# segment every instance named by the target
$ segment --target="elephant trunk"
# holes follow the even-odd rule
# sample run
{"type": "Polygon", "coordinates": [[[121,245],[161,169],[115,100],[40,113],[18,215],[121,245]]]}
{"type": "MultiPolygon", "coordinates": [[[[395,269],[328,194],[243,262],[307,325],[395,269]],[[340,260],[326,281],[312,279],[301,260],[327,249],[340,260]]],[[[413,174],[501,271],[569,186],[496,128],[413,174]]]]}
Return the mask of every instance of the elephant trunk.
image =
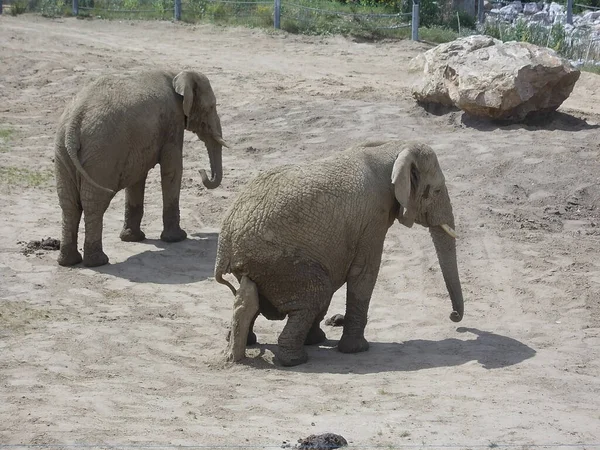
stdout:
{"type": "MultiPolygon", "coordinates": [[[[429,229],[436,251],[443,277],[451,299],[453,312],[450,315],[450,319],[454,322],[459,322],[463,319],[464,305],[462,291],[458,271],[456,253],[456,245],[455,238],[440,226],[431,226],[429,229]]],[[[453,220],[449,222],[451,228],[454,225],[453,220]]]]}
{"type": "Polygon", "coordinates": [[[206,145],[209,156],[211,171],[211,177],[209,178],[205,170],[201,170],[200,173],[203,185],[208,189],[212,189],[216,188],[220,185],[222,178],[222,144],[215,138],[211,137],[206,140],[206,145]]]}

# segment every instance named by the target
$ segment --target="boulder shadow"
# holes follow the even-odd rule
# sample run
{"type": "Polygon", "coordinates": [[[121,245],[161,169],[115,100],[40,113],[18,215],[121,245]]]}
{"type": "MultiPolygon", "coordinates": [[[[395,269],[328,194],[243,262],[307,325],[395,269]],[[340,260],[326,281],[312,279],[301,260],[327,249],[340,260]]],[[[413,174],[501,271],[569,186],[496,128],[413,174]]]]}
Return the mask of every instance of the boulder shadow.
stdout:
{"type": "Polygon", "coordinates": [[[453,105],[445,105],[440,103],[430,102],[417,102],[418,106],[428,113],[435,116],[443,116],[455,112],[460,112],[461,110],[457,107],[453,105]]]}
{"type": "Polygon", "coordinates": [[[519,122],[508,120],[494,120],[475,117],[464,112],[461,117],[461,122],[464,126],[475,129],[479,131],[492,131],[505,128],[516,129],[558,131],[576,132],[586,130],[600,129],[600,124],[591,124],[584,118],[578,117],[567,112],[555,111],[531,115],[519,122]]]}
{"type": "Polygon", "coordinates": [[[138,283],[179,284],[190,283],[204,280],[214,276],[214,267],[216,256],[217,243],[219,234],[215,231],[190,235],[186,240],[175,243],[166,243],[157,239],[147,239],[137,244],[149,246],[154,248],[132,256],[123,261],[94,268],[92,270],[138,283]]]}
{"type": "Polygon", "coordinates": [[[475,360],[486,370],[499,369],[515,365],[535,356],[536,351],[518,340],[505,336],[472,328],[458,327],[457,332],[474,334],[477,338],[464,340],[455,338],[444,339],[439,341],[419,339],[396,343],[370,342],[369,351],[356,354],[343,354],[336,349],[337,341],[328,341],[318,346],[306,348],[310,357],[307,363],[293,367],[282,367],[279,363],[271,364],[261,357],[267,349],[277,355],[277,346],[272,344],[257,344],[261,351],[260,355],[254,358],[245,358],[241,363],[257,368],[276,368],[280,370],[307,373],[366,374],[385,372],[404,372],[417,371],[434,368],[459,366],[475,360]]]}

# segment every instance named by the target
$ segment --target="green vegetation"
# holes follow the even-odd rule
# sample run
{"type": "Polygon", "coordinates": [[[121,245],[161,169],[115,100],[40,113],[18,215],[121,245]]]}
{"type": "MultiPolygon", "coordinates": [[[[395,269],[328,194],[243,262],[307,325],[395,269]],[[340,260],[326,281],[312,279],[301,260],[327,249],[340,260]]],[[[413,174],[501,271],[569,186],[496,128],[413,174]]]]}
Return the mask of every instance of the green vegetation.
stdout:
{"type": "Polygon", "coordinates": [[[8,151],[8,142],[12,139],[14,132],[11,128],[5,127],[1,127],[0,130],[0,153],[3,153],[8,151]]]}
{"type": "MultiPolygon", "coordinates": [[[[342,34],[366,40],[389,38],[404,39],[410,37],[410,16],[413,0],[282,0],[281,28],[291,33],[318,35],[342,34]]],[[[218,0],[182,0],[182,21],[190,23],[205,22],[227,25],[268,28],[273,28],[274,7],[272,0],[246,0],[242,3],[218,0]]],[[[173,19],[174,0],[79,0],[79,17],[97,17],[107,19],[148,19],[169,20],[173,19]]],[[[435,43],[445,42],[455,39],[460,25],[461,35],[474,33],[475,18],[464,13],[451,10],[449,2],[438,2],[434,0],[421,0],[421,21],[420,36],[423,40],[435,43]]],[[[71,2],[64,0],[28,0],[33,9],[48,17],[71,14],[71,2]]]]}
{"type": "Polygon", "coordinates": [[[595,66],[589,65],[583,65],[585,66],[581,67],[581,70],[599,75],[600,75],[600,66],[596,65],[595,66]]]}
{"type": "Polygon", "coordinates": [[[582,60],[586,61],[593,60],[600,61],[600,44],[592,42],[589,30],[580,29],[571,35],[567,33],[564,26],[560,24],[556,24],[551,27],[545,27],[536,23],[529,23],[521,20],[512,25],[507,24],[497,21],[498,22],[489,21],[484,25],[483,33],[503,41],[513,41],[528,42],[537,45],[550,48],[554,50],[562,56],[574,60],[582,60]]]}
{"type": "Polygon", "coordinates": [[[19,0],[14,2],[10,5],[10,14],[13,16],[17,16],[17,15],[25,13],[27,10],[27,3],[23,0],[19,0]]]}
{"type": "MultiPolygon", "coordinates": [[[[574,13],[577,14],[588,11],[590,10],[576,5],[582,5],[589,6],[595,8],[600,8],[600,0],[577,0],[575,3],[574,9],[574,13]]],[[[566,1],[562,1],[559,3],[566,3],[566,1]]]]}
{"type": "Polygon", "coordinates": [[[34,187],[42,186],[52,179],[53,173],[48,170],[38,171],[22,168],[0,166],[0,184],[3,184],[11,186],[34,187]]]}

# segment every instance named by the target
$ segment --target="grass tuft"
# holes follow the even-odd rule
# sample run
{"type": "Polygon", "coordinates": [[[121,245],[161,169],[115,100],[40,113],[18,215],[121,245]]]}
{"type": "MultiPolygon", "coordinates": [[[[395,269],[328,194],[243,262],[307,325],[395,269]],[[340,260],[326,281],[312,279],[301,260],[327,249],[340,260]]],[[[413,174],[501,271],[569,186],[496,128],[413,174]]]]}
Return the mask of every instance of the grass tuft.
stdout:
{"type": "Polygon", "coordinates": [[[39,171],[22,168],[0,166],[0,184],[11,186],[30,187],[39,187],[48,183],[53,177],[53,173],[48,170],[43,170],[39,171]]]}

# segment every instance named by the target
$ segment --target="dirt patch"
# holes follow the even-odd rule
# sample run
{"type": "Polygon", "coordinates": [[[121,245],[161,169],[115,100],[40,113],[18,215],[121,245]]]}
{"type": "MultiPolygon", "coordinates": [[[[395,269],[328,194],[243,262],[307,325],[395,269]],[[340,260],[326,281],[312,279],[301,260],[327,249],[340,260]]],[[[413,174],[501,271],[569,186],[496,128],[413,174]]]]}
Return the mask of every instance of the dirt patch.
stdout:
{"type": "Polygon", "coordinates": [[[317,435],[311,435],[306,438],[299,439],[296,448],[308,450],[324,450],[335,449],[349,445],[344,437],[333,433],[325,433],[317,435]]]}
{"type": "Polygon", "coordinates": [[[21,241],[17,243],[25,247],[21,251],[22,254],[27,256],[35,253],[42,254],[38,252],[41,250],[52,251],[60,249],[60,240],[53,238],[49,237],[41,240],[34,240],[27,242],[21,241]]]}
{"type": "MultiPolygon", "coordinates": [[[[295,36],[277,32],[154,21],[49,19],[28,15],[0,17],[0,128],[15,131],[0,143],[0,167],[10,168],[10,182],[0,182],[0,443],[5,444],[84,446],[91,448],[142,446],[164,447],[187,446],[265,448],[295,442],[298,436],[336,431],[358,448],[448,448],[592,446],[600,440],[600,245],[598,207],[600,163],[600,76],[583,73],[563,109],[548,123],[506,126],[469,120],[458,111],[426,111],[412,100],[407,62],[428,46],[410,42],[359,43],[338,37],[295,36]],[[256,175],[277,165],[309,162],[363,141],[422,139],[434,147],[443,168],[456,219],[458,261],[466,309],[460,329],[448,319],[451,305],[428,231],[416,225],[410,230],[395,223],[389,230],[365,330],[369,351],[345,355],[335,349],[344,329],[324,326],[328,341],[308,348],[309,362],[296,368],[281,368],[272,355],[285,322],[257,319],[254,329],[258,338],[243,364],[226,364],[223,358],[234,299],[229,289],[213,280],[216,245],[221,220],[243,186],[256,175]],[[121,242],[125,192],[117,193],[104,217],[104,247],[111,264],[97,269],[58,267],[55,253],[34,247],[35,258],[24,256],[16,242],[26,236],[59,236],[62,219],[53,178],[53,141],[59,117],[76,92],[99,75],[162,67],[174,70],[193,69],[206,73],[215,91],[225,139],[232,147],[223,151],[223,183],[218,189],[205,190],[197,172],[210,166],[205,147],[191,132],[185,135],[180,220],[190,239],[173,245],[160,242],[163,204],[158,167],[148,174],[142,228],[148,239],[139,243],[121,242]]],[[[327,316],[345,312],[345,289],[335,293],[327,316]]],[[[83,245],[83,220],[78,245],[83,245]]]]}

